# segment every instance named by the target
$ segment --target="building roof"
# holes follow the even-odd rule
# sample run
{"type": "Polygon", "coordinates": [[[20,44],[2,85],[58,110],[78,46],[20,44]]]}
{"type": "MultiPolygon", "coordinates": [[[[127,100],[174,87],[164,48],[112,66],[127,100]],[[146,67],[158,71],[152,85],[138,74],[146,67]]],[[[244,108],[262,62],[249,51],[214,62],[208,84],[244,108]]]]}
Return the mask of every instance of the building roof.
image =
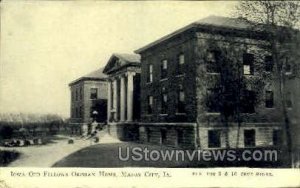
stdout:
{"type": "Polygon", "coordinates": [[[132,54],[118,53],[114,53],[113,55],[121,59],[122,59],[127,62],[134,63],[140,63],[141,58],[139,54],[132,54]]]}
{"type": "Polygon", "coordinates": [[[223,27],[241,29],[249,29],[254,25],[250,22],[244,19],[238,18],[232,18],[217,16],[212,15],[205,18],[199,20],[195,22],[195,23],[203,25],[210,25],[223,27]]]}
{"type": "Polygon", "coordinates": [[[106,78],[107,76],[103,73],[103,69],[105,68],[101,67],[103,68],[98,69],[87,74],[82,77],[89,78],[106,78]]]}
{"type": "Polygon", "coordinates": [[[108,76],[104,74],[103,71],[104,68],[99,68],[101,69],[98,69],[87,74],[73,81],[68,85],[71,86],[81,81],[88,80],[95,80],[104,81],[107,77],[108,76]]]}
{"type": "Polygon", "coordinates": [[[113,71],[119,70],[119,69],[123,67],[132,65],[135,66],[139,66],[141,59],[140,55],[138,54],[133,54],[117,53],[113,53],[107,63],[105,67],[104,68],[103,73],[108,74],[113,71]],[[119,61],[116,61],[117,60],[119,61]]]}
{"type": "Polygon", "coordinates": [[[201,27],[199,26],[205,27],[205,26],[209,27],[213,26],[214,27],[218,27],[234,29],[243,30],[249,30],[254,25],[248,21],[244,19],[238,18],[232,18],[217,16],[212,15],[199,20],[188,25],[180,29],[176,30],[176,31],[157,40],[135,51],[137,53],[139,53],[160,43],[178,34],[188,30],[189,29],[196,27],[201,27]]]}

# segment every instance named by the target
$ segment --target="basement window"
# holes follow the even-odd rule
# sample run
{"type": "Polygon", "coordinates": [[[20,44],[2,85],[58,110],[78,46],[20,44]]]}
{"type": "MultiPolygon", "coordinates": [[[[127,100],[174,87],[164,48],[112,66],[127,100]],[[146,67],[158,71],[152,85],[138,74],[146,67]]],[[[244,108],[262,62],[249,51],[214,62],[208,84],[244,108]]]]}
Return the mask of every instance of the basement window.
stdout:
{"type": "Polygon", "coordinates": [[[208,133],[208,147],[211,148],[217,148],[221,147],[221,131],[219,130],[209,130],[208,133]]]}
{"type": "Polygon", "coordinates": [[[151,137],[152,131],[151,132],[150,128],[146,128],[146,136],[147,142],[150,142],[151,141],[151,137]]]}
{"type": "Polygon", "coordinates": [[[180,145],[183,143],[183,130],[179,129],[178,131],[177,129],[177,144],[180,145]]]}
{"type": "Polygon", "coordinates": [[[273,136],[272,134],[273,138],[272,137],[273,141],[273,145],[276,146],[280,146],[283,140],[282,139],[282,132],[279,130],[273,130],[273,136]]]}
{"type": "Polygon", "coordinates": [[[167,139],[167,131],[165,129],[161,129],[161,144],[165,144],[167,139]]]}
{"type": "Polygon", "coordinates": [[[251,130],[244,130],[244,146],[247,147],[255,147],[256,143],[255,142],[255,130],[253,129],[249,129],[251,130]]]}

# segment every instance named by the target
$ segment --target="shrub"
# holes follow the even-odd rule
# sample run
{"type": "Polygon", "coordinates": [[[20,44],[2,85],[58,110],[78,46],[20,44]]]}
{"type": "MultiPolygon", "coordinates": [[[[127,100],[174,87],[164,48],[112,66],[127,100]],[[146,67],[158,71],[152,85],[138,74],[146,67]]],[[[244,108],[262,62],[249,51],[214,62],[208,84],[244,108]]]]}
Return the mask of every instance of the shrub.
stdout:
{"type": "Polygon", "coordinates": [[[13,130],[14,129],[10,126],[6,126],[8,125],[1,127],[0,130],[0,137],[4,139],[8,139],[12,138],[13,130]]]}
{"type": "Polygon", "coordinates": [[[20,155],[20,153],[13,151],[0,151],[0,166],[6,166],[13,161],[17,159],[20,155]]]}

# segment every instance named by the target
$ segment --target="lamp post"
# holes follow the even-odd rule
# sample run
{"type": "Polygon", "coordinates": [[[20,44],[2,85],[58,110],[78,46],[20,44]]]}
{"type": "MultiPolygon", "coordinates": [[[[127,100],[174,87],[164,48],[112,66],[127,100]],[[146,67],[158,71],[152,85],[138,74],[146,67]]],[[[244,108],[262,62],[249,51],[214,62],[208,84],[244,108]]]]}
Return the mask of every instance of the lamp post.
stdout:
{"type": "Polygon", "coordinates": [[[98,111],[97,110],[93,110],[92,115],[92,121],[91,128],[91,132],[92,134],[95,130],[97,125],[98,125],[97,121],[98,111]]]}
{"type": "Polygon", "coordinates": [[[92,116],[92,122],[97,121],[96,119],[98,114],[98,111],[94,110],[93,109],[92,116]]]}

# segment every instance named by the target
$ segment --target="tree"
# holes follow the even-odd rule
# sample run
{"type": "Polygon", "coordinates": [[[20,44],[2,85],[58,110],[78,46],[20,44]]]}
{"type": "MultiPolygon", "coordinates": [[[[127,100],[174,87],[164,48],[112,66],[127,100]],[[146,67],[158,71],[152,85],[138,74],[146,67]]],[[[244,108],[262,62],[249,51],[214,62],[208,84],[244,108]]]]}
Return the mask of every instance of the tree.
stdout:
{"type": "MultiPolygon", "coordinates": [[[[235,36],[222,35],[222,41],[217,41],[212,38],[208,39],[207,44],[209,45],[208,50],[214,55],[208,55],[208,57],[213,56],[213,58],[208,58],[206,72],[213,72],[208,76],[208,80],[214,75],[216,82],[212,80],[207,82],[214,83],[214,86],[208,86],[212,87],[214,91],[209,91],[205,99],[208,110],[212,109],[212,111],[220,112],[220,122],[224,125],[226,133],[225,134],[225,144],[228,149],[229,146],[229,134],[230,122],[237,122],[238,128],[237,143],[236,147],[238,147],[239,137],[239,128],[243,122],[242,113],[254,113],[254,107],[260,102],[257,96],[261,96],[261,89],[264,84],[264,80],[260,77],[246,78],[243,74],[243,63],[240,58],[245,52],[245,50],[237,40],[235,36]],[[250,84],[253,88],[250,92],[247,88],[247,82],[251,81],[253,83],[250,84]],[[249,92],[254,95],[250,96],[249,97],[249,92]]],[[[209,90],[212,90],[210,87],[209,90]]]]}
{"type": "Polygon", "coordinates": [[[0,137],[4,139],[8,139],[12,137],[13,133],[13,128],[10,126],[6,126],[8,125],[1,127],[0,130],[0,137]]]}
{"type": "MultiPolygon", "coordinates": [[[[237,16],[245,20],[249,21],[254,29],[265,33],[269,43],[267,50],[269,51],[272,56],[273,62],[275,66],[275,74],[279,87],[279,91],[282,114],[284,120],[288,159],[288,166],[292,163],[291,159],[292,151],[291,124],[287,109],[286,95],[285,91],[286,79],[285,71],[288,65],[286,61],[287,57],[295,56],[299,55],[296,46],[299,45],[299,31],[294,30],[299,27],[300,19],[300,3],[296,1],[269,1],[261,0],[259,1],[240,1],[237,6],[234,13],[237,16]]],[[[291,63],[296,63],[295,61],[291,63]]]]}

